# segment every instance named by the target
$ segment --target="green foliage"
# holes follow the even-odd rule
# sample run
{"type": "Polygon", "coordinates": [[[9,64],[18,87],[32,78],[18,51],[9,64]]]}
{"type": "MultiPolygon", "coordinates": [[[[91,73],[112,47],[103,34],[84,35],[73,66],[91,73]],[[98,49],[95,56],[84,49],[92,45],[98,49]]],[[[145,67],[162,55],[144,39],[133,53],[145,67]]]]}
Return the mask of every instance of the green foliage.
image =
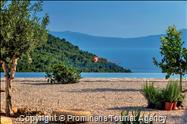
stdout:
{"type": "Polygon", "coordinates": [[[180,94],[177,100],[178,101],[183,102],[185,98],[185,95],[181,93],[180,94]]]}
{"type": "Polygon", "coordinates": [[[1,1],[1,11],[0,16],[1,20],[0,27],[1,32],[0,33],[0,37],[1,55],[0,60],[9,63],[11,62],[12,58],[20,58],[23,54],[28,53],[33,50],[36,46],[43,42],[47,41],[47,33],[46,26],[48,22],[48,18],[47,14],[42,20],[38,17],[37,18],[37,14],[41,9],[41,2],[36,2],[32,4],[31,4],[29,0],[20,1],[18,0],[14,0],[10,2],[6,1],[2,0],[4,1],[1,1]]]}
{"type": "Polygon", "coordinates": [[[2,0],[0,6],[1,4],[0,22],[1,20],[0,27],[0,40],[1,52],[0,61],[6,62],[7,64],[11,65],[12,58],[20,58],[18,64],[17,71],[28,72],[42,72],[49,71],[51,66],[56,63],[63,62],[68,63],[74,67],[78,68],[80,71],[89,72],[130,72],[130,70],[126,69],[106,60],[107,59],[100,58],[100,61],[97,63],[92,63],[92,59],[95,55],[87,52],[81,51],[78,47],[73,45],[64,39],[60,39],[48,34],[46,28],[48,22],[48,18],[47,14],[43,19],[37,18],[38,13],[43,9],[41,8],[42,2],[32,2],[32,5],[29,0],[19,1],[21,0],[14,0],[10,2],[2,0]],[[48,40],[48,43],[43,43],[48,40]]]}
{"type": "Polygon", "coordinates": [[[181,38],[181,32],[177,31],[175,26],[170,26],[169,28],[168,26],[167,35],[162,37],[161,38],[161,44],[160,51],[162,58],[161,62],[158,62],[154,57],[153,59],[153,63],[157,66],[162,69],[162,72],[167,73],[166,78],[168,78],[173,74],[179,74],[180,76],[180,86],[182,91],[182,76],[186,74],[187,72],[187,49],[183,47],[184,43],[181,38]]]}
{"type": "Polygon", "coordinates": [[[161,88],[157,88],[152,84],[154,83],[148,84],[147,81],[143,88],[143,94],[146,99],[147,99],[148,103],[148,108],[164,109],[163,108],[164,101],[165,102],[176,102],[181,101],[181,103],[184,99],[184,96],[181,91],[180,88],[178,81],[169,81],[166,87],[167,88],[159,89],[161,88]]]}
{"type": "Polygon", "coordinates": [[[148,103],[148,108],[153,108],[162,109],[162,94],[160,89],[155,87],[153,83],[149,84],[151,83],[146,82],[146,83],[143,88],[143,94],[146,99],[147,99],[148,103]]]}
{"type": "MultiPolygon", "coordinates": [[[[129,112],[131,111],[125,111],[121,112],[121,116],[123,117],[123,121],[120,123],[125,124],[153,124],[153,123],[152,119],[151,121],[149,120],[145,120],[144,115],[141,115],[141,110],[137,110],[133,111],[129,112]],[[129,119],[131,116],[135,118],[132,120],[129,119]]],[[[146,117],[151,118],[151,114],[150,116],[150,114],[146,117]]],[[[152,116],[153,118],[155,115],[152,116]]]]}
{"type": "Polygon", "coordinates": [[[84,72],[130,72],[130,70],[126,69],[123,68],[113,63],[109,62],[105,59],[101,58],[100,57],[99,62],[95,63],[92,60],[95,55],[81,50],[76,46],[73,45],[69,42],[64,39],[60,39],[49,34],[47,43],[42,45],[34,50],[35,51],[31,52],[32,63],[29,63],[28,60],[29,57],[25,55],[19,60],[18,67],[17,71],[26,72],[44,72],[49,71],[51,66],[57,63],[62,62],[67,63],[72,66],[78,69],[79,71],[84,72]]]}
{"type": "Polygon", "coordinates": [[[80,77],[80,72],[79,72],[74,68],[68,65],[66,65],[62,63],[61,64],[57,64],[52,67],[51,72],[47,72],[46,75],[47,79],[48,77],[48,82],[53,83],[60,83],[64,84],[73,83],[77,83],[79,81],[80,77]]]}
{"type": "Polygon", "coordinates": [[[187,58],[186,60],[187,55],[186,48],[183,47],[184,42],[182,42],[181,36],[181,32],[179,32],[177,31],[175,26],[170,26],[167,31],[167,36],[161,37],[161,45],[160,52],[163,57],[160,63],[154,60],[154,63],[162,69],[162,71],[167,73],[168,74],[167,77],[174,73],[175,74],[185,74],[187,71],[187,58]]]}
{"type": "Polygon", "coordinates": [[[180,86],[179,86],[177,81],[170,81],[167,85],[165,89],[164,88],[162,92],[163,94],[165,103],[166,102],[177,102],[181,96],[179,95],[181,95],[180,86]]]}
{"type": "Polygon", "coordinates": [[[2,65],[5,75],[5,80],[6,86],[5,90],[6,98],[5,111],[7,116],[10,116],[11,107],[12,107],[10,91],[11,87],[11,82],[14,78],[15,73],[17,65],[17,60],[23,56],[25,54],[29,54],[34,48],[42,43],[47,41],[47,38],[48,34],[46,28],[46,26],[48,22],[48,17],[46,14],[42,20],[37,15],[41,10],[41,2],[32,2],[31,4],[30,0],[14,0],[10,1],[6,0],[1,0],[0,3],[1,8],[0,15],[0,64],[2,65]]]}

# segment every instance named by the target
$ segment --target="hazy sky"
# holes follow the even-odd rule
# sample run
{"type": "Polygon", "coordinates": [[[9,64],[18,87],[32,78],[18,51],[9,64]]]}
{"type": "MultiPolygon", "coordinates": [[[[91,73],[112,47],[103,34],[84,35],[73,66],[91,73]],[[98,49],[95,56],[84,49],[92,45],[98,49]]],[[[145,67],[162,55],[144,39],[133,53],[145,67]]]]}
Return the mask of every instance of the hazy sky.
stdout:
{"type": "Polygon", "coordinates": [[[43,7],[45,12],[49,13],[50,19],[50,23],[48,27],[50,31],[71,31],[84,33],[88,34],[101,36],[120,37],[133,37],[149,35],[164,33],[167,27],[174,24],[180,29],[187,28],[187,2],[181,1],[183,2],[162,2],[164,1],[156,2],[151,1],[147,2],[139,2],[135,1],[131,2],[123,1],[117,2],[113,1],[113,2],[106,1],[102,2],[98,1],[96,2],[90,1],[84,2],[78,1],[76,2],[72,1],[68,2],[64,1],[45,1],[43,7]]]}

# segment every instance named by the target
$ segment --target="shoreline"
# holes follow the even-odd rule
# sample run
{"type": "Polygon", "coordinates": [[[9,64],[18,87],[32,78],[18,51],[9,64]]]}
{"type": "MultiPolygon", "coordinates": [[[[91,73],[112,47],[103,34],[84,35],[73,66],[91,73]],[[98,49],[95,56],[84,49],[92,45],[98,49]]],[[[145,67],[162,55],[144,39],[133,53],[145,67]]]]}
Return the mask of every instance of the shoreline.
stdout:
{"type": "MultiPolygon", "coordinates": [[[[171,80],[180,80],[177,78],[171,78],[167,79],[163,78],[137,78],[121,77],[114,77],[116,78],[112,77],[111,78],[109,77],[83,77],[79,80],[81,81],[88,80],[116,80],[131,81],[141,81],[139,80],[147,81],[145,80],[154,81],[163,81],[165,82],[171,80]]],[[[48,78],[42,77],[15,77],[13,81],[18,80],[27,80],[25,79],[32,80],[30,79],[39,80],[44,80],[44,81],[48,78]]],[[[3,77],[1,77],[0,80],[3,81],[6,79],[3,77]]],[[[187,81],[187,78],[183,78],[183,81],[187,81]]]]}
{"type": "MultiPolygon", "coordinates": [[[[163,73],[103,73],[99,72],[94,73],[90,72],[86,73],[82,72],[84,73],[81,73],[81,77],[84,78],[109,78],[107,79],[114,78],[120,78],[137,79],[165,79],[165,75],[167,74],[163,73]]],[[[45,73],[41,72],[16,72],[15,77],[18,78],[45,78],[45,73]]],[[[174,75],[169,78],[173,79],[178,79],[179,77],[178,75],[174,75]]],[[[187,75],[183,76],[184,77],[182,78],[187,80],[187,75]]],[[[1,77],[3,78],[4,77],[3,73],[1,73],[1,77]]]]}

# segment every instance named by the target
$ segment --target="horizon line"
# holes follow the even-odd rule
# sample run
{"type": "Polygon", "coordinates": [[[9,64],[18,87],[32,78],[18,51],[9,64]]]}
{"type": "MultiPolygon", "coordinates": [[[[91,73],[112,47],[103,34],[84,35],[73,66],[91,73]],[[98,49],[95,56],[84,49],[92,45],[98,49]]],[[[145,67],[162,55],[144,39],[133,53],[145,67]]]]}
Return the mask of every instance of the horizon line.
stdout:
{"type": "MultiPolygon", "coordinates": [[[[79,34],[91,36],[96,37],[109,38],[140,38],[152,36],[163,35],[167,33],[162,33],[158,34],[157,32],[157,34],[153,34],[143,35],[132,37],[128,36],[130,37],[126,36],[128,37],[124,37],[118,36],[120,37],[116,36],[105,36],[92,34],[88,33],[84,33],[76,31],[64,30],[66,31],[53,31],[49,30],[48,29],[49,33],[54,32],[58,33],[63,32],[77,33],[79,34]]],[[[177,30],[180,31],[187,30],[187,28],[183,28],[181,29],[177,30]]]]}

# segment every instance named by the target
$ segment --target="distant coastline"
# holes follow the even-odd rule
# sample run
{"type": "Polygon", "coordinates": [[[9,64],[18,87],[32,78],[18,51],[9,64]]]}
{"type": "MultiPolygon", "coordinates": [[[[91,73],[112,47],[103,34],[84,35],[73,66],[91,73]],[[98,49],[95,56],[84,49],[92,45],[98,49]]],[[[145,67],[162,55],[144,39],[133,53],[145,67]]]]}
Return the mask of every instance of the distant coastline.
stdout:
{"type": "MultiPolygon", "coordinates": [[[[153,63],[152,57],[159,59],[161,58],[160,53],[160,37],[166,34],[162,34],[150,35],[139,37],[127,38],[104,36],[98,36],[77,32],[69,31],[59,32],[61,31],[58,32],[49,32],[52,34],[57,37],[62,38],[64,38],[69,41],[74,45],[78,46],[81,49],[95,54],[99,56],[101,56],[114,63],[125,68],[129,69],[133,72],[161,72],[153,63]]],[[[182,38],[185,43],[184,47],[185,45],[187,48],[187,41],[184,40],[187,39],[187,29],[185,28],[180,30],[182,33],[182,38]]]]}

